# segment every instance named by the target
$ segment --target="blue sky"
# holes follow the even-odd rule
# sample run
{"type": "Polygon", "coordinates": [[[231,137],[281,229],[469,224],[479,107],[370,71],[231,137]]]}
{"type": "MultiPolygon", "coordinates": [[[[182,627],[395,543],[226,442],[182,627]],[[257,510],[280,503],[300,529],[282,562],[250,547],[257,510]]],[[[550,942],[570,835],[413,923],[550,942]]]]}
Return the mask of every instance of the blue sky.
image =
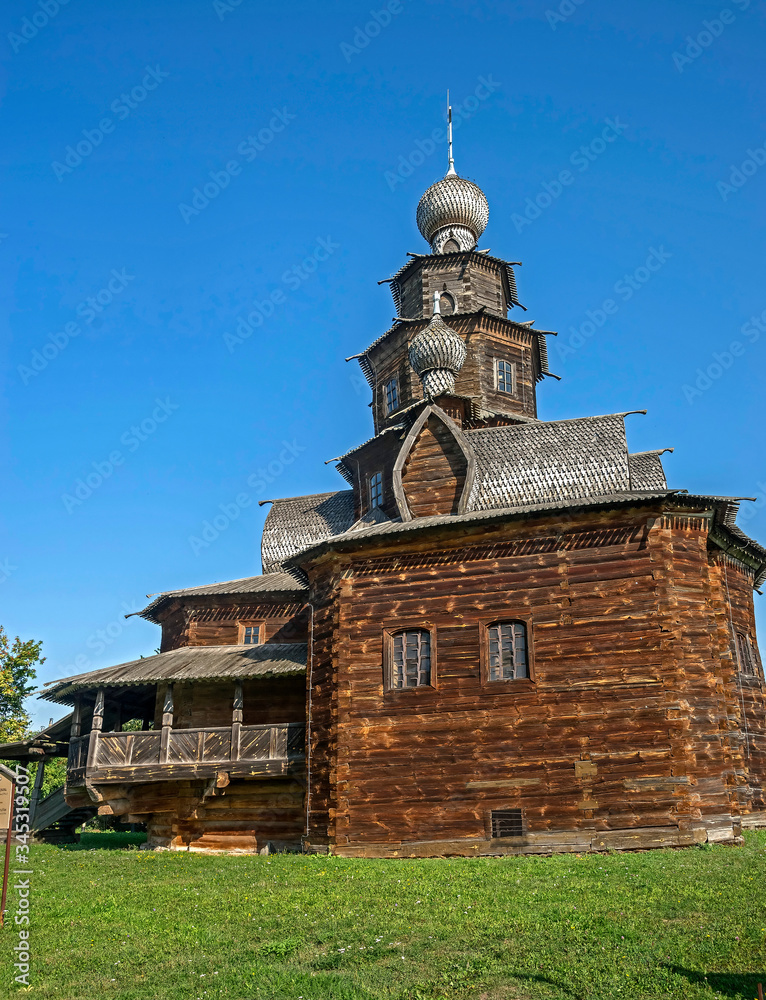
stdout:
{"type": "MultiPolygon", "coordinates": [[[[561,335],[551,346],[551,369],[564,377],[539,387],[540,416],[548,419],[648,408],[648,415],[627,417],[631,450],[675,446],[665,462],[672,487],[760,498],[741,522],[749,533],[766,539],[766,471],[761,423],[766,333],[763,275],[766,139],[761,88],[766,16],[757,2],[494,2],[258,3],[253,0],[113,0],[8,0],[2,14],[3,202],[0,253],[4,256],[1,419],[0,621],[11,634],[45,641],[41,681],[149,654],[160,642],[157,627],[123,614],[146,605],[145,594],[259,573],[260,499],[343,488],[328,460],[370,436],[368,396],[355,364],[343,363],[387,329],[394,309],[382,280],[425,245],[414,224],[418,198],[445,171],[446,149],[428,138],[442,125],[447,87],[456,110],[455,154],[458,171],[483,186],[491,211],[482,246],[522,264],[517,279],[527,318],[561,335]],[[193,541],[220,514],[218,537],[193,541]],[[256,307],[263,322],[237,326],[256,307]]],[[[35,719],[44,722],[59,710],[42,702],[35,719]]]]}

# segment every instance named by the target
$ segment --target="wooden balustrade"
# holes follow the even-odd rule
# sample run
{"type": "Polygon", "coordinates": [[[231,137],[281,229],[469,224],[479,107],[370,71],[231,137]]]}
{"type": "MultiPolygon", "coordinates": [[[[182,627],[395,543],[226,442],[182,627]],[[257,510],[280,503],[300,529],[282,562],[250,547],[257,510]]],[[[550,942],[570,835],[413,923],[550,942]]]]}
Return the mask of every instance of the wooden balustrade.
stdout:
{"type": "Polygon", "coordinates": [[[68,784],[73,785],[87,781],[155,781],[186,777],[201,777],[223,770],[239,774],[283,774],[301,767],[305,752],[305,725],[299,724],[245,726],[235,720],[231,727],[212,727],[189,729],[171,729],[166,726],[157,730],[126,732],[104,732],[97,730],[92,734],[70,739],[68,770],[68,784]]]}

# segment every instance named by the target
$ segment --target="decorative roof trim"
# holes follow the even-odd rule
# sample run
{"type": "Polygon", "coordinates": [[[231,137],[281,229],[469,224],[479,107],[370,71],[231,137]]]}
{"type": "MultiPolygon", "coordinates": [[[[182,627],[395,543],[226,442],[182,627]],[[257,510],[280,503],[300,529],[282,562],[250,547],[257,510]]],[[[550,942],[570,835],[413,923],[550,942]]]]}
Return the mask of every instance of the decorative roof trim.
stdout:
{"type": "Polygon", "coordinates": [[[393,488],[402,522],[414,520],[404,492],[402,473],[406,460],[430,416],[434,416],[442,422],[447,430],[455,439],[467,462],[466,476],[458,507],[458,514],[465,513],[475,478],[476,466],[475,454],[463,432],[445,412],[435,404],[431,404],[426,407],[412,426],[401,447],[393,469],[393,488]]]}

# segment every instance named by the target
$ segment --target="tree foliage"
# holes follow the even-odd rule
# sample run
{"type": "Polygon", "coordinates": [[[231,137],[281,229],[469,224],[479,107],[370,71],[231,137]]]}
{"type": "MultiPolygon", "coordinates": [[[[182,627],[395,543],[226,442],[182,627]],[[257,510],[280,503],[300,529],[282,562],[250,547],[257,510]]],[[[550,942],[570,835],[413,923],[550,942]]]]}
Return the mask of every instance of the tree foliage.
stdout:
{"type": "Polygon", "coordinates": [[[35,668],[43,663],[45,658],[40,656],[42,642],[33,640],[21,640],[18,636],[11,642],[4,629],[0,625],[0,743],[23,739],[28,733],[30,726],[30,717],[24,705],[25,700],[34,690],[35,668]]]}

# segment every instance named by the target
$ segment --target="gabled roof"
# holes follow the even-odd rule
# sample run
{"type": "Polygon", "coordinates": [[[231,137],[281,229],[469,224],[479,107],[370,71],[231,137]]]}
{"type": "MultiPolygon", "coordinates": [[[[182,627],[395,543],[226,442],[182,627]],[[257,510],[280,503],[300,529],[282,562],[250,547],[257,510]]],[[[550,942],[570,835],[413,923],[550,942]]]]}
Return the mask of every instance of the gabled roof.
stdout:
{"type": "Polygon", "coordinates": [[[469,509],[474,511],[604,495],[630,490],[631,486],[623,414],[471,430],[464,432],[476,455],[476,474],[469,509]]]}
{"type": "Polygon", "coordinates": [[[312,544],[323,539],[348,530],[354,522],[354,501],[353,490],[342,491],[275,500],[265,521],[262,538],[262,558],[264,573],[274,573],[283,569],[284,564],[291,556],[312,544]]]}
{"type": "Polygon", "coordinates": [[[222,596],[240,594],[266,594],[303,593],[306,589],[305,583],[286,573],[278,572],[273,573],[160,593],[142,611],[133,613],[156,624],[160,624],[159,613],[176,599],[193,598],[198,596],[215,595],[222,596]]]}
{"type": "Polygon", "coordinates": [[[78,692],[106,688],[153,685],[161,681],[187,682],[211,679],[235,679],[300,674],[305,671],[307,659],[307,645],[303,643],[287,644],[265,643],[258,645],[236,645],[184,647],[110,667],[50,682],[43,689],[40,696],[52,702],[72,704],[78,692]]]}
{"type": "Polygon", "coordinates": [[[630,477],[630,484],[632,489],[665,489],[667,485],[664,469],[661,460],[661,455],[667,451],[673,451],[672,447],[664,449],[628,454],[630,477]]]}

